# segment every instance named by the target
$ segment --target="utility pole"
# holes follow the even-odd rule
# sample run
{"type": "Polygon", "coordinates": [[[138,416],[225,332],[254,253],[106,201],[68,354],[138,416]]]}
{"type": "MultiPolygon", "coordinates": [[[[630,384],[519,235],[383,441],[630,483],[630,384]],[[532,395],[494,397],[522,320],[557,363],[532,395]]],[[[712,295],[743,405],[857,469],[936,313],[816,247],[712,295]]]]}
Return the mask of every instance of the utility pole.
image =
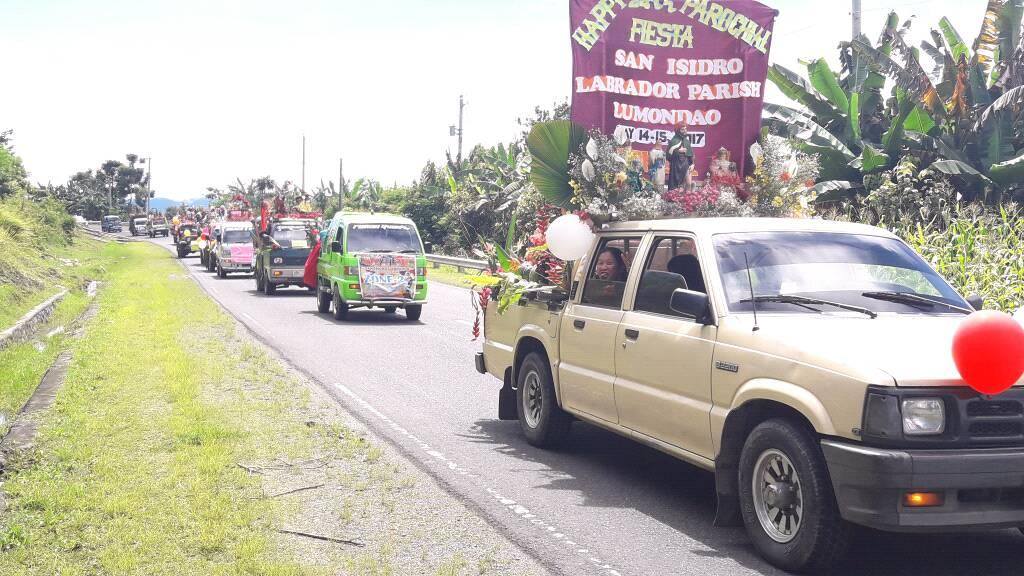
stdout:
{"type": "Polygon", "coordinates": [[[147,157],[146,161],[148,173],[146,191],[146,212],[147,218],[150,213],[150,200],[152,196],[152,172],[151,167],[152,161],[151,157],[147,157]]]}
{"type": "Polygon", "coordinates": [[[343,164],[343,159],[339,157],[339,176],[337,192],[337,212],[342,212],[342,204],[344,196],[344,187],[343,164]]]}
{"type": "Polygon", "coordinates": [[[852,32],[853,36],[852,39],[855,40],[861,35],[861,29],[862,15],[861,0],[852,0],[852,32]]]}
{"type": "Polygon", "coordinates": [[[461,167],[463,140],[463,136],[464,132],[463,127],[463,113],[465,105],[463,95],[460,95],[459,106],[459,117],[458,140],[458,149],[457,164],[461,167]]]}
{"type": "Polygon", "coordinates": [[[458,151],[456,165],[461,166],[463,140],[463,123],[465,103],[463,95],[460,95],[459,102],[459,120],[458,127],[451,125],[450,128],[450,136],[458,136],[458,151]]]}
{"type": "Polygon", "coordinates": [[[302,139],[302,173],[301,188],[303,195],[305,192],[305,182],[306,160],[306,139],[304,133],[302,139]]]}

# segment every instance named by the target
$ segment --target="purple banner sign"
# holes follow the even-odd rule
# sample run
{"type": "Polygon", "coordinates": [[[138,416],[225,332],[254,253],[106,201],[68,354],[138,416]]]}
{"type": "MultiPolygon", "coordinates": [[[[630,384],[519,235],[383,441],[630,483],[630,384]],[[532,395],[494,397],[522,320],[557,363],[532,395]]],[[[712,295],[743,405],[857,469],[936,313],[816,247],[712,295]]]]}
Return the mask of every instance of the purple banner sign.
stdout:
{"type": "Polygon", "coordinates": [[[657,142],[667,146],[678,123],[688,127],[696,171],[702,179],[714,154],[722,147],[729,151],[741,174],[746,174],[748,149],[757,138],[760,129],[764,87],[776,11],[754,0],[570,0],[571,32],[574,65],[572,119],[589,129],[596,128],[607,134],[622,133],[637,151],[646,152],[657,142]]]}

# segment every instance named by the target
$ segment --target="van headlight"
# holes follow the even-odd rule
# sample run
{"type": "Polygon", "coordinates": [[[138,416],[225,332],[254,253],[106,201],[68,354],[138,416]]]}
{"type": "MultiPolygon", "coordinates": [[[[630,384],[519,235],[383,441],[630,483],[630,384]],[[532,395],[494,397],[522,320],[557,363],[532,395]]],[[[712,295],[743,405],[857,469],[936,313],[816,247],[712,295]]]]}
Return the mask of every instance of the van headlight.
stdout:
{"type": "Polygon", "coordinates": [[[938,398],[911,398],[902,400],[901,406],[903,433],[909,436],[934,435],[942,434],[945,430],[945,415],[944,402],[938,398]]]}

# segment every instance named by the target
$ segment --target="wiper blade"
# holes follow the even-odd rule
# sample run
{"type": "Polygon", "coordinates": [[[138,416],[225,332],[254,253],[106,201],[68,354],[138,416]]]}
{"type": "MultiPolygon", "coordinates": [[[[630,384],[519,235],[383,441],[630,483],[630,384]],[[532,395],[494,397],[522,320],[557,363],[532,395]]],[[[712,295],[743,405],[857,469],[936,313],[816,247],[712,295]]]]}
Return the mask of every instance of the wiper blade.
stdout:
{"type": "Polygon", "coordinates": [[[415,249],[405,249],[407,250],[402,250],[397,253],[399,253],[403,254],[412,253],[419,253],[419,251],[415,249]]]}
{"type": "Polygon", "coordinates": [[[757,296],[751,299],[745,299],[740,301],[740,303],[748,303],[752,302],[757,303],[763,302],[778,303],[785,303],[803,306],[810,309],[820,312],[820,310],[806,306],[813,304],[826,305],[846,310],[864,314],[872,318],[876,318],[879,314],[867,308],[820,299],[793,295],[779,295],[767,295],[757,296]]]}
{"type": "Polygon", "coordinates": [[[912,306],[932,308],[936,305],[942,306],[968,314],[970,314],[974,311],[962,307],[914,293],[890,291],[878,291],[876,292],[865,292],[861,295],[868,298],[907,304],[912,306]]]}

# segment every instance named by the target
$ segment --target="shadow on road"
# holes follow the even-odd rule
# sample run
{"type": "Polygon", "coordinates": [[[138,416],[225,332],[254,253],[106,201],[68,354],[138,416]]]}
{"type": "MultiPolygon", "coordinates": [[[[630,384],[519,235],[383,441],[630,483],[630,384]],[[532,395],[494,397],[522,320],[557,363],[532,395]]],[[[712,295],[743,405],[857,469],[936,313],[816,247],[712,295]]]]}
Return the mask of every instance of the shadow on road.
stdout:
{"type": "MultiPolygon", "coordinates": [[[[783,574],[760,559],[742,528],[716,528],[712,525],[715,508],[714,480],[712,474],[609,432],[577,421],[565,445],[556,451],[538,449],[527,444],[520,432],[518,422],[479,419],[470,433],[462,435],[469,441],[488,444],[503,455],[547,467],[548,482],[535,488],[577,492],[584,506],[631,508],[701,543],[711,550],[692,550],[693,554],[712,557],[728,557],[746,567],[765,574],[783,574]]],[[[845,563],[830,573],[835,576],[916,575],[943,576],[1015,576],[1021,574],[1024,563],[1024,538],[1015,530],[991,531],[963,534],[917,535],[895,534],[859,529],[845,563]]]]}
{"type": "Polygon", "coordinates": [[[342,326],[347,325],[355,325],[364,326],[368,325],[391,326],[422,326],[426,325],[421,320],[413,321],[408,320],[400,310],[394,313],[387,313],[381,310],[351,310],[345,320],[335,320],[330,313],[322,314],[313,309],[298,312],[304,315],[311,315],[320,318],[326,323],[334,324],[342,326]]]}

